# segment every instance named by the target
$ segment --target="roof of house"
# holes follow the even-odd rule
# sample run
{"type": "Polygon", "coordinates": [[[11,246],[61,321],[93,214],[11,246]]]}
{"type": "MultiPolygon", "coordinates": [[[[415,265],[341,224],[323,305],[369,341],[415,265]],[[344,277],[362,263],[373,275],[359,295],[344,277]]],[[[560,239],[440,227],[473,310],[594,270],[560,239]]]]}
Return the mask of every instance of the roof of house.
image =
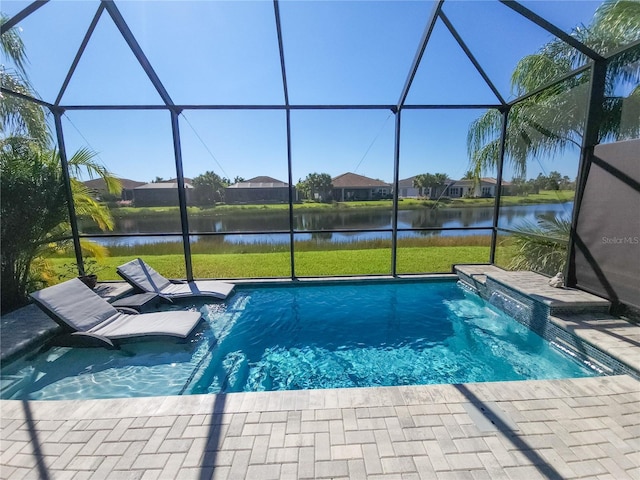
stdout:
{"type": "Polygon", "coordinates": [[[415,187],[413,183],[416,177],[417,176],[413,176],[408,178],[400,180],[399,179],[398,186],[400,187],[407,188],[407,187],[411,188],[415,187]]]}
{"type": "Polygon", "coordinates": [[[347,172],[332,179],[333,188],[356,188],[379,187],[390,187],[391,185],[382,181],[349,172],[347,172]]]}
{"type": "MultiPolygon", "coordinates": [[[[151,182],[154,183],[177,183],[177,178],[174,178],[166,180],[161,180],[157,182],[151,182]]],[[[193,182],[192,178],[184,177],[184,182],[187,184],[192,184],[193,182]]]]}
{"type": "MultiPolygon", "coordinates": [[[[91,190],[100,191],[105,191],[107,190],[105,182],[102,178],[94,179],[82,182],[85,186],[91,190]]],[[[132,189],[140,186],[146,183],[128,179],[119,178],[123,189],[132,189]]]]}
{"type": "Polygon", "coordinates": [[[289,184],[273,178],[266,176],[259,176],[231,185],[226,188],[254,188],[252,189],[261,188],[288,188],[289,184]]]}
{"type": "MultiPolygon", "coordinates": [[[[135,190],[148,189],[154,189],[158,190],[163,189],[177,189],[179,184],[175,183],[159,182],[155,182],[153,183],[149,183],[136,187],[135,190]]],[[[185,188],[190,189],[195,188],[190,184],[185,182],[185,188]]]]}

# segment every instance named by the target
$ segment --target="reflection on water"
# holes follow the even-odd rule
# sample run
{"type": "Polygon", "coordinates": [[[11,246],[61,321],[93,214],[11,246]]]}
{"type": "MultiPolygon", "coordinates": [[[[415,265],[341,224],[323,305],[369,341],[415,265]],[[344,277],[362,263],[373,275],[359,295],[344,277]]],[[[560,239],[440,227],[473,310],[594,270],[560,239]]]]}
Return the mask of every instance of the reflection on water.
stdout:
{"type": "MultiPolygon", "coordinates": [[[[352,211],[346,209],[314,212],[294,210],[294,227],[297,231],[326,230],[326,232],[296,233],[296,240],[313,240],[337,242],[350,242],[356,240],[390,239],[390,232],[331,232],[337,229],[383,230],[392,228],[392,215],[390,209],[361,209],[352,211]]],[[[193,242],[199,238],[197,233],[222,232],[228,233],[239,232],[279,231],[289,232],[289,210],[269,211],[233,215],[189,216],[189,229],[197,235],[190,236],[193,242]]],[[[403,210],[398,212],[398,229],[433,228],[445,229],[467,227],[491,228],[493,216],[493,207],[455,208],[403,210]]],[[[565,203],[512,206],[501,207],[498,226],[512,229],[527,223],[536,223],[539,218],[558,216],[570,218],[574,202],[565,203]]],[[[173,233],[180,235],[180,220],[176,212],[161,216],[157,215],[144,218],[117,219],[114,233],[136,234],[173,233]]],[[[225,236],[224,241],[231,243],[289,243],[289,234],[260,234],[244,233],[225,236]]],[[[168,242],[180,242],[180,237],[147,236],[141,237],[98,239],[99,242],[108,246],[168,242]]],[[[468,231],[446,230],[441,232],[401,232],[400,237],[405,238],[435,235],[444,236],[469,235],[468,231]]],[[[94,233],[85,228],[80,228],[85,233],[94,233]]]]}

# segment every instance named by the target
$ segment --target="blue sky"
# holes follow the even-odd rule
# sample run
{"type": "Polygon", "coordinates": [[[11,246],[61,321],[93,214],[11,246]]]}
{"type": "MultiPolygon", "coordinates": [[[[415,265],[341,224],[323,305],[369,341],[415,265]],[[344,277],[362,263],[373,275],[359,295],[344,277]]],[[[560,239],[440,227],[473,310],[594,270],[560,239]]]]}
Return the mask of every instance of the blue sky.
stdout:
{"type": "MultiPolygon", "coordinates": [[[[115,2],[175,104],[283,105],[284,99],[272,1],[167,1],[115,2]]],[[[397,103],[433,4],[429,1],[284,1],[280,5],[289,97],[292,105],[388,105],[397,103]]],[[[189,178],[210,170],[227,177],[267,175],[287,181],[285,112],[281,110],[185,110],[180,118],[184,172],[189,178]]],[[[369,110],[294,110],[291,115],[293,182],[312,172],[326,172],[333,176],[349,171],[392,182],[395,116],[387,109],[369,110]]],[[[68,111],[62,119],[68,152],[88,145],[116,175],[141,181],[175,177],[170,117],[167,111],[68,111]]],[[[509,77],[518,60],[553,38],[496,1],[446,1],[443,9],[505,99],[510,99],[509,77]]],[[[62,100],[62,105],[161,105],[160,98],[105,11],[62,100]]],[[[52,1],[19,24],[30,62],[29,76],[42,99],[53,102],[98,5],[97,1],[52,1]]],[[[469,125],[483,110],[404,110],[402,117],[400,179],[424,172],[444,172],[457,179],[467,170],[466,136],[469,125]]],[[[410,104],[481,104],[498,102],[440,21],[438,23],[406,101],[410,104]]],[[[525,1],[521,3],[567,30],[581,23],[588,24],[599,1],[525,1]]],[[[558,158],[533,160],[528,167],[528,177],[555,170],[575,178],[578,156],[577,149],[558,158]]],[[[1,10],[11,16],[31,2],[3,0],[1,10]]]]}

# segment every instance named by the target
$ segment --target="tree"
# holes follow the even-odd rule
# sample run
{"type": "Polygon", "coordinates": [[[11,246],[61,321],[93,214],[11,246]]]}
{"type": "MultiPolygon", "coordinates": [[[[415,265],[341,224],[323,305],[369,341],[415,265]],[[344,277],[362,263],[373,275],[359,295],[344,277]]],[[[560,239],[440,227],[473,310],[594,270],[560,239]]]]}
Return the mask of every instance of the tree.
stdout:
{"type": "Polygon", "coordinates": [[[552,171],[546,178],[545,190],[560,190],[560,185],[562,181],[562,175],[556,171],[552,171]]]}
{"type": "MultiPolygon", "coordinates": [[[[70,230],[66,192],[58,151],[44,149],[37,143],[23,137],[10,137],[0,142],[0,170],[1,190],[0,219],[2,310],[6,311],[26,303],[28,292],[43,286],[50,277],[50,269],[46,261],[51,254],[73,248],[69,238],[70,230]]],[[[72,178],[71,185],[77,215],[92,218],[101,229],[112,229],[114,224],[108,208],[98,203],[92,198],[88,189],[77,178],[72,178]]],[[[68,160],[71,170],[86,169],[93,172],[104,172],[101,166],[93,162],[92,153],[87,150],[81,150],[68,160]]],[[[90,242],[82,242],[86,253],[104,255],[106,250],[90,242]]]]}
{"type": "Polygon", "coordinates": [[[35,287],[33,280],[30,276],[31,264],[41,247],[49,242],[50,234],[64,219],[68,212],[61,170],[52,166],[50,161],[34,144],[18,138],[11,138],[3,142],[0,152],[1,186],[0,195],[1,227],[0,231],[1,251],[2,310],[7,311],[25,302],[27,292],[35,287]]]}
{"type": "Polygon", "coordinates": [[[571,221],[565,218],[555,216],[551,218],[543,218],[534,223],[528,222],[518,227],[511,238],[516,251],[509,265],[510,270],[529,270],[536,271],[550,275],[563,271],[566,262],[567,250],[571,221]]]}
{"type": "Polygon", "coordinates": [[[531,187],[523,177],[514,177],[511,181],[511,187],[514,195],[527,196],[531,191],[531,187]]]}
{"type": "MultiPolygon", "coordinates": [[[[0,93],[0,131],[5,137],[16,136],[23,136],[28,137],[41,146],[48,146],[51,138],[45,118],[44,110],[37,104],[12,95],[5,95],[0,93]]],[[[0,49],[4,58],[11,61],[16,68],[9,69],[2,65],[0,69],[0,82],[2,87],[20,94],[33,97],[33,90],[29,82],[25,67],[28,62],[24,46],[18,28],[12,27],[0,37],[0,49]]],[[[0,24],[6,23],[9,18],[5,15],[0,13],[0,24]]]]}
{"type": "Polygon", "coordinates": [[[563,190],[571,190],[575,189],[575,183],[571,181],[569,177],[565,175],[560,181],[560,189],[563,190]]]}
{"type": "Polygon", "coordinates": [[[442,173],[430,174],[429,172],[428,173],[416,175],[413,181],[413,185],[415,188],[419,188],[421,196],[428,196],[433,197],[438,196],[435,194],[438,189],[446,184],[448,178],[446,174],[442,173]]]}
{"type": "MultiPolygon", "coordinates": [[[[2,95],[0,106],[0,130],[5,136],[0,142],[1,213],[0,222],[2,301],[2,312],[26,303],[28,293],[51,279],[47,258],[54,252],[68,251],[72,248],[66,191],[59,152],[51,146],[51,137],[43,108],[34,102],[10,95],[2,95]]],[[[91,193],[79,179],[85,174],[90,178],[101,177],[111,193],[118,193],[121,188],[120,182],[103,166],[94,160],[95,154],[87,149],[81,149],[68,159],[70,185],[77,217],[91,218],[103,230],[113,228],[114,222],[108,208],[94,199],[91,193]]],[[[33,98],[25,70],[26,60],[25,50],[17,29],[13,28],[3,34],[0,46],[4,58],[11,60],[15,66],[14,70],[1,69],[2,87],[33,98]]],[[[106,254],[106,249],[95,243],[81,242],[83,252],[97,256],[106,254]]],[[[5,24],[7,17],[0,14],[0,21],[5,24]]]]}
{"type": "Polygon", "coordinates": [[[330,201],[333,187],[331,176],[326,173],[312,173],[307,175],[304,181],[299,181],[296,187],[306,198],[317,201],[322,202],[330,201]]]}
{"type": "Polygon", "coordinates": [[[295,186],[299,199],[309,199],[310,197],[310,190],[309,186],[306,181],[304,181],[300,178],[295,186]]]}
{"type": "Polygon", "coordinates": [[[208,171],[194,178],[192,182],[194,189],[194,194],[197,205],[208,205],[215,206],[216,202],[220,202],[224,201],[224,189],[228,184],[228,180],[222,178],[212,171],[208,171]]]}
{"type": "MultiPolygon", "coordinates": [[[[505,149],[505,161],[510,164],[517,176],[526,176],[527,159],[534,157],[558,155],[572,145],[580,147],[586,107],[584,95],[589,79],[587,75],[577,75],[514,105],[509,114],[508,131],[505,149]]],[[[637,119],[640,115],[640,69],[628,67],[640,60],[640,48],[634,48],[612,60],[609,64],[605,88],[604,116],[599,134],[600,138],[625,139],[640,134],[640,124],[637,119]],[[616,96],[616,88],[622,82],[636,85],[627,98],[616,96]],[[623,114],[629,116],[632,121],[623,121],[623,114]],[[622,107],[624,100],[626,104],[624,113],[622,107]]],[[[606,0],[596,11],[591,25],[573,28],[571,35],[589,47],[601,53],[605,53],[630,44],[640,38],[640,1],[606,0]]],[[[532,92],[561,75],[584,64],[584,55],[560,40],[554,40],[543,46],[539,51],[520,60],[511,76],[511,85],[513,93],[519,96],[532,92]]],[[[495,169],[499,157],[502,114],[496,110],[489,110],[470,125],[467,138],[467,145],[471,168],[477,174],[495,169]]]]}

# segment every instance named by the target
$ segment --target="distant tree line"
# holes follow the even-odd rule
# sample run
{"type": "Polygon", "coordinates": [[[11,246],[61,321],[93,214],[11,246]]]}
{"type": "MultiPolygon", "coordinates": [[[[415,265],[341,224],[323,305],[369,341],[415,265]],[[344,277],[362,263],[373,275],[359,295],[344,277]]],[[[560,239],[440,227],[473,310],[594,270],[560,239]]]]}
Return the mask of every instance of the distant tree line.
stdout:
{"type": "Polygon", "coordinates": [[[535,178],[527,180],[521,177],[516,177],[511,180],[513,194],[518,195],[525,196],[529,194],[536,194],[543,190],[571,190],[575,189],[575,181],[573,181],[567,176],[562,176],[558,171],[552,171],[546,176],[541,173],[535,178]]]}
{"type": "MultiPolygon", "coordinates": [[[[212,205],[225,202],[225,188],[233,184],[245,181],[243,177],[236,176],[233,180],[220,176],[212,171],[208,171],[192,179],[192,185],[194,189],[194,201],[197,206],[212,205]]],[[[526,195],[534,193],[538,193],[542,190],[569,190],[575,188],[575,183],[567,176],[562,176],[558,171],[552,171],[547,176],[540,174],[535,178],[527,180],[518,176],[511,180],[513,195],[526,195]]],[[[299,179],[296,185],[296,189],[301,199],[322,202],[331,202],[333,198],[333,186],[331,176],[327,173],[314,173],[308,174],[304,179],[299,179]]],[[[431,189],[437,189],[445,186],[448,179],[447,173],[424,173],[414,176],[413,186],[425,193],[431,189]]],[[[474,176],[473,172],[468,171],[463,178],[471,180],[474,176]]],[[[154,183],[166,181],[160,177],[156,177],[154,183]]]]}

